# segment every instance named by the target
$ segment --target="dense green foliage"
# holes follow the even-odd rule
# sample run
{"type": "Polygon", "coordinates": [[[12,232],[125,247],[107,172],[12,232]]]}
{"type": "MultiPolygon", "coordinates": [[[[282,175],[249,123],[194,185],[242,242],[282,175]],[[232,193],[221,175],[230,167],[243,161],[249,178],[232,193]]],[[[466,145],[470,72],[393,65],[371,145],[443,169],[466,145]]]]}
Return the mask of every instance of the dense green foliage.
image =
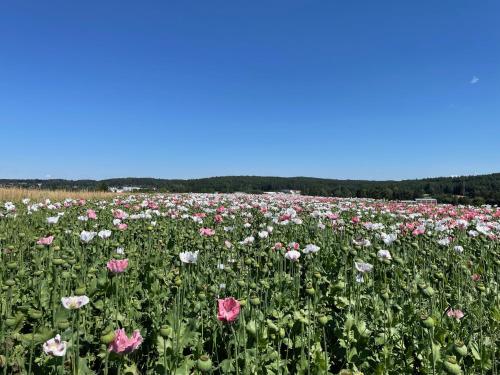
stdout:
{"type": "Polygon", "coordinates": [[[313,197],[250,195],[249,194],[128,195],[125,200],[44,202],[0,202],[0,374],[200,375],[204,373],[219,374],[311,375],[498,374],[500,338],[500,241],[500,209],[489,207],[461,207],[313,197]],[[129,351],[116,351],[119,328],[143,336],[143,341],[129,351]],[[233,298],[240,306],[230,323],[220,318],[220,298],[233,298]],[[86,298],[85,305],[65,305],[65,297],[86,298]],[[57,337],[63,340],[55,352],[46,348],[57,337]],[[110,266],[111,262],[127,262],[122,270],[110,266]]]}
{"type": "Polygon", "coordinates": [[[154,189],[159,191],[182,192],[221,192],[226,193],[237,192],[258,193],[288,189],[300,190],[303,195],[313,195],[347,197],[357,197],[396,200],[409,200],[428,195],[438,199],[441,203],[468,204],[500,204],[500,173],[486,175],[455,177],[444,177],[414,180],[390,181],[343,180],[302,177],[287,177],[231,176],[181,180],[182,179],[121,178],[102,180],[62,180],[58,179],[48,180],[0,180],[0,185],[33,187],[39,184],[45,189],[83,189],[102,190],[109,186],[136,186],[145,189],[154,189]]]}

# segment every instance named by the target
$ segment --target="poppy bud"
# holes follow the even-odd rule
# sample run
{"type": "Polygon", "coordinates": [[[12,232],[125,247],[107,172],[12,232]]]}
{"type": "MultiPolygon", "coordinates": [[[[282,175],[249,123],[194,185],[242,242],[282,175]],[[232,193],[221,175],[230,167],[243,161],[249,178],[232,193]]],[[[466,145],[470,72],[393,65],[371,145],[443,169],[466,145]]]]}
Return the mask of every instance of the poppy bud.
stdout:
{"type": "Polygon", "coordinates": [[[466,356],[467,354],[467,346],[461,341],[455,341],[454,346],[454,351],[459,355],[462,357],[466,356]]]}
{"type": "Polygon", "coordinates": [[[11,270],[17,269],[18,265],[16,262],[10,262],[8,263],[7,264],[7,268],[11,270]]]}
{"type": "Polygon", "coordinates": [[[206,355],[201,355],[197,362],[197,368],[202,372],[208,372],[212,370],[212,362],[210,358],[206,355]]]}
{"type": "Polygon", "coordinates": [[[458,375],[462,374],[462,372],[461,368],[457,363],[455,356],[450,356],[446,359],[447,360],[443,362],[445,370],[448,374],[458,375]]]}
{"type": "Polygon", "coordinates": [[[421,318],[423,326],[429,329],[434,327],[435,325],[435,320],[431,317],[424,315],[421,318]]]}
{"type": "Polygon", "coordinates": [[[10,287],[15,285],[15,281],[13,279],[9,279],[5,281],[5,285],[10,287]]]}
{"type": "Polygon", "coordinates": [[[165,338],[169,336],[171,333],[171,328],[169,326],[165,325],[163,325],[160,329],[159,331],[161,336],[165,338]]]}
{"type": "Polygon", "coordinates": [[[85,286],[80,286],[79,288],[75,289],[75,294],[78,295],[82,295],[86,294],[86,290],[85,286]]]}
{"type": "Polygon", "coordinates": [[[112,330],[108,331],[110,332],[105,332],[100,338],[101,343],[106,344],[106,345],[109,344],[114,341],[115,337],[115,332],[112,330]]]}

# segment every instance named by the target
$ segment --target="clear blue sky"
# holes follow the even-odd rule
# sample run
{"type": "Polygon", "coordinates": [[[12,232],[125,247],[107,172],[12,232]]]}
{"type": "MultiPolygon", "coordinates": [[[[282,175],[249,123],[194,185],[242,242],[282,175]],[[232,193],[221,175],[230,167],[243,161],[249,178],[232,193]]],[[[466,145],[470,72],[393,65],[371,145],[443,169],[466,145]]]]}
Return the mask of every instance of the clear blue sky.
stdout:
{"type": "Polygon", "coordinates": [[[293,1],[76,1],[5,0],[0,3],[0,178],[97,178],[139,176],[182,178],[222,175],[266,175],[374,179],[395,179],[500,172],[500,2],[495,0],[475,1],[293,1]]]}

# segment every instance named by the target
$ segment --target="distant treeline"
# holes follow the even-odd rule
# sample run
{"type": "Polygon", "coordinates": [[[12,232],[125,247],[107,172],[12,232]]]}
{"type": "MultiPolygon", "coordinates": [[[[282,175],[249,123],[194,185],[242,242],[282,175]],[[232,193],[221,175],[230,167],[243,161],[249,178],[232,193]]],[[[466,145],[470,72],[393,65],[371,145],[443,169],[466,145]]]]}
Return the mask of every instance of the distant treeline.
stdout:
{"type": "Polygon", "coordinates": [[[101,180],[64,180],[60,179],[40,180],[33,179],[21,180],[0,179],[0,186],[37,187],[44,189],[68,189],[105,190],[109,187],[135,186],[147,190],[178,192],[219,192],[223,193],[236,192],[259,193],[270,191],[279,191],[288,189],[299,190],[305,195],[312,195],[373,198],[395,200],[410,200],[428,195],[443,203],[477,204],[500,204],[500,173],[486,175],[454,177],[444,177],[413,180],[391,181],[342,180],[302,177],[290,177],[232,176],[182,180],[146,178],[121,178],[101,180]]]}

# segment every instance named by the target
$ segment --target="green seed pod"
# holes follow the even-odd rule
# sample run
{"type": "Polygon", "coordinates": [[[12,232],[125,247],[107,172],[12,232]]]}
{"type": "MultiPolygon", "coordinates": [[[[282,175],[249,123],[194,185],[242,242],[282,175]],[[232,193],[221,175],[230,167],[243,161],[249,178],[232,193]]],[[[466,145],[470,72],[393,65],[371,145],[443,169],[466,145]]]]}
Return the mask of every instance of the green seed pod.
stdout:
{"type": "Polygon", "coordinates": [[[251,297],[250,300],[251,304],[254,305],[259,305],[261,302],[259,297],[253,296],[255,297],[251,297]]]}
{"type": "Polygon", "coordinates": [[[170,336],[170,335],[172,331],[171,327],[167,326],[168,325],[163,325],[160,329],[159,331],[161,336],[165,338],[170,336]]]}
{"type": "Polygon", "coordinates": [[[67,320],[61,320],[63,321],[59,321],[56,323],[58,328],[62,330],[64,330],[68,328],[69,328],[70,324],[67,320]]]}
{"type": "Polygon", "coordinates": [[[7,327],[12,327],[16,325],[17,321],[15,318],[16,317],[9,317],[5,319],[5,323],[7,327]]]}
{"type": "Polygon", "coordinates": [[[197,361],[197,367],[199,371],[204,372],[208,372],[212,370],[212,362],[210,358],[206,355],[202,355],[197,361]]]}
{"type": "Polygon", "coordinates": [[[337,290],[343,290],[345,287],[345,282],[342,280],[338,280],[334,285],[334,289],[337,290]]]}
{"type": "Polygon", "coordinates": [[[241,304],[239,305],[243,307],[246,306],[247,302],[247,300],[245,299],[240,299],[239,302],[241,304]]]}
{"type": "Polygon", "coordinates": [[[318,318],[319,323],[323,326],[325,326],[328,322],[330,319],[330,317],[325,315],[320,315],[318,318]]]}
{"type": "Polygon", "coordinates": [[[55,251],[59,251],[61,249],[60,246],[54,246],[52,249],[55,251]]]}
{"type": "Polygon", "coordinates": [[[279,327],[275,324],[274,323],[274,322],[269,319],[267,319],[267,325],[271,331],[275,332],[279,332],[279,327]]]}
{"type": "Polygon", "coordinates": [[[284,328],[280,328],[279,330],[279,334],[280,338],[284,338],[286,334],[286,332],[284,328]]]}
{"type": "Polygon", "coordinates": [[[428,287],[422,290],[422,292],[425,296],[430,297],[431,297],[435,294],[435,290],[430,286],[428,286],[428,287]]]}
{"type": "Polygon", "coordinates": [[[97,283],[98,287],[103,288],[105,286],[106,286],[107,281],[105,277],[100,277],[98,278],[97,279],[97,283]]]}
{"type": "Polygon", "coordinates": [[[198,295],[198,298],[201,300],[206,300],[206,294],[204,292],[200,292],[198,295]]]}
{"type": "Polygon", "coordinates": [[[256,322],[253,320],[252,320],[248,322],[245,327],[247,333],[254,337],[256,336],[257,329],[256,322]]]}
{"type": "Polygon", "coordinates": [[[18,265],[16,262],[10,262],[8,263],[7,264],[7,268],[11,270],[17,269],[18,265]]]}
{"type": "Polygon", "coordinates": [[[67,260],[68,264],[72,265],[76,264],[77,260],[75,258],[71,258],[67,260]]]}
{"type": "Polygon", "coordinates": [[[243,287],[247,284],[242,280],[238,280],[237,282],[238,286],[243,287]]]}
{"type": "Polygon", "coordinates": [[[462,373],[461,367],[458,365],[455,356],[450,356],[443,362],[445,370],[448,374],[458,375],[461,375],[462,373]]]}
{"type": "Polygon", "coordinates": [[[100,338],[100,342],[107,345],[114,341],[115,337],[115,332],[111,330],[112,331],[105,332],[100,338]]]}
{"type": "Polygon", "coordinates": [[[33,309],[29,309],[28,312],[29,317],[36,320],[41,319],[43,315],[41,311],[33,309]]]}
{"type": "Polygon", "coordinates": [[[311,296],[313,296],[315,293],[315,289],[313,287],[310,287],[306,288],[306,293],[311,296]]]}
{"type": "Polygon", "coordinates": [[[52,261],[53,264],[56,265],[61,265],[65,263],[65,261],[63,259],[59,258],[54,258],[52,261]]]}
{"type": "Polygon", "coordinates": [[[435,326],[435,320],[431,317],[429,317],[424,315],[421,318],[423,326],[429,329],[435,326]]]}
{"type": "Polygon", "coordinates": [[[16,285],[15,280],[11,279],[9,279],[5,281],[5,285],[11,287],[15,285],[15,283],[16,285]]]}
{"type": "Polygon", "coordinates": [[[464,357],[467,355],[467,346],[461,341],[455,341],[454,346],[454,350],[459,356],[464,357]]]}
{"type": "Polygon", "coordinates": [[[78,295],[82,295],[86,294],[86,290],[85,286],[81,286],[76,289],[75,290],[75,294],[78,295]]]}

